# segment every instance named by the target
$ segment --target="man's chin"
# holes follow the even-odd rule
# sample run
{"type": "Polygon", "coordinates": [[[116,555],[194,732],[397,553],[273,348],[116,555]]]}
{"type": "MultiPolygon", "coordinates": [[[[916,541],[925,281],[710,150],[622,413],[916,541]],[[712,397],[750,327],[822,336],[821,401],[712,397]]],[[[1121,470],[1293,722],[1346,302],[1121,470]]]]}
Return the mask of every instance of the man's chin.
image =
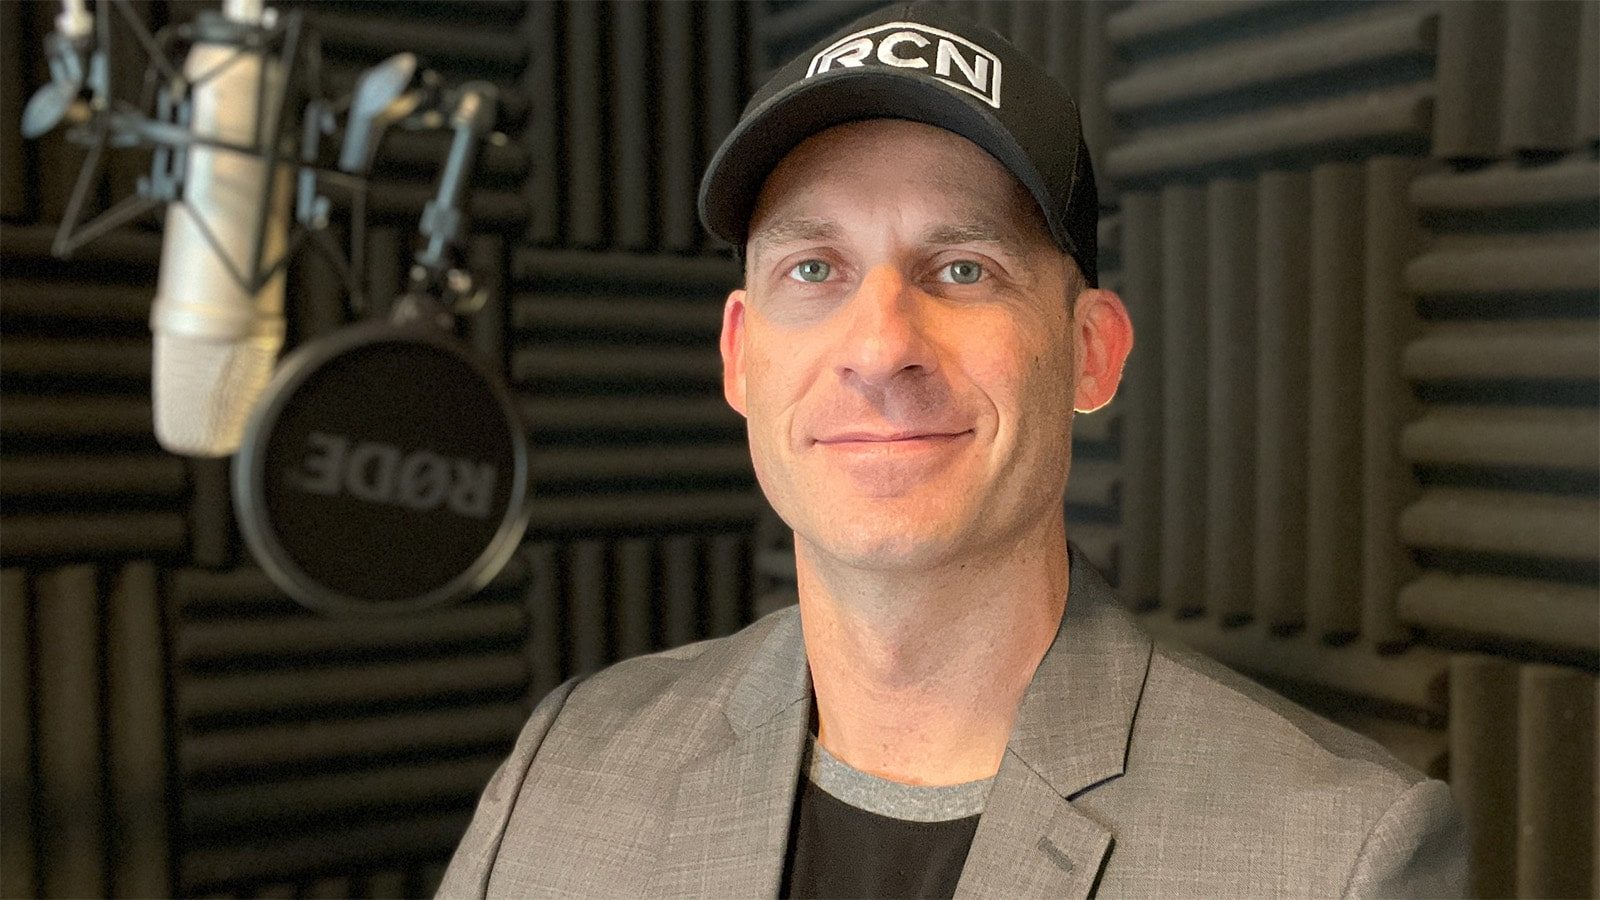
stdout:
{"type": "Polygon", "coordinates": [[[843,523],[832,523],[826,529],[807,539],[818,555],[828,562],[863,571],[914,572],[934,569],[953,556],[955,542],[949,530],[939,531],[923,526],[913,530],[852,528],[843,523]]]}

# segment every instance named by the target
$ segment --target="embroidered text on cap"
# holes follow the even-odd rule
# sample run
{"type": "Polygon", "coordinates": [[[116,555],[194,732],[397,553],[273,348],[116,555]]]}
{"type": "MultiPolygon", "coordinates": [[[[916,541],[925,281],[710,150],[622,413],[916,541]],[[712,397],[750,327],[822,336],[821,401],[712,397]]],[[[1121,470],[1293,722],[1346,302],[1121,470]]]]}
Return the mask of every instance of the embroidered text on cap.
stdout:
{"type": "Polygon", "coordinates": [[[908,69],[931,70],[931,75],[958,89],[977,97],[997,109],[1001,106],[1001,62],[996,56],[980,46],[956,34],[912,22],[891,22],[852,33],[831,44],[812,59],[805,78],[810,78],[837,67],[886,66],[908,69]]]}

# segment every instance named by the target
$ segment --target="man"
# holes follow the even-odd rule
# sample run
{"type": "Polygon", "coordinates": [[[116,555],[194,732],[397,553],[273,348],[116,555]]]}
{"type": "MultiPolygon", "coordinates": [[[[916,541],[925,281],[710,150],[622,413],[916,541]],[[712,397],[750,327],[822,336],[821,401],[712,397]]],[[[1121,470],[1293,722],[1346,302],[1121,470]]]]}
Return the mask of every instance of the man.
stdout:
{"type": "Polygon", "coordinates": [[[1423,778],[1371,742],[1323,721],[1199,656],[1152,645],[1068,539],[1061,513],[1074,411],[1097,410],[1113,397],[1133,335],[1121,300],[1095,285],[1096,192],[1071,100],[1060,86],[995,34],[937,8],[895,6],[857,21],[785,67],[757,94],[711,164],[700,193],[707,228],[743,248],[746,286],[727,297],[721,342],[726,399],[747,418],[755,472],[774,508],[794,530],[800,602],[733,635],[631,660],[560,687],[544,700],[488,789],[440,889],[445,896],[1203,896],[1460,894],[1464,876],[1462,827],[1443,782],[1423,778]]]}

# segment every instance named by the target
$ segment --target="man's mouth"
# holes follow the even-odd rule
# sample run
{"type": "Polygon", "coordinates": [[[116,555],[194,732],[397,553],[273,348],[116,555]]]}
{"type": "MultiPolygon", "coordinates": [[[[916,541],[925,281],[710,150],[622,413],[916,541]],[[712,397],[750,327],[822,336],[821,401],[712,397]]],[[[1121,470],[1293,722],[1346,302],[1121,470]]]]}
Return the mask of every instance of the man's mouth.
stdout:
{"type": "Polygon", "coordinates": [[[972,429],[959,431],[937,430],[905,430],[885,432],[871,431],[849,431],[834,433],[816,440],[817,444],[844,449],[871,449],[875,447],[888,448],[894,446],[938,445],[972,434],[972,429]]]}

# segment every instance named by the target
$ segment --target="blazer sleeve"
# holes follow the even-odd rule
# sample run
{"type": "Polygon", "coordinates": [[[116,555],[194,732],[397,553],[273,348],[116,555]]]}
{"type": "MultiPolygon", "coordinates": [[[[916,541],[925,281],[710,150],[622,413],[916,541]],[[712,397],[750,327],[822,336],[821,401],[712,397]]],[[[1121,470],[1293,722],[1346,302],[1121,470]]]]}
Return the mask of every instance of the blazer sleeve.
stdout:
{"type": "Polygon", "coordinates": [[[1464,823],[1447,784],[1434,778],[1414,783],[1389,806],[1366,837],[1342,894],[1346,897],[1403,897],[1408,898],[1465,897],[1467,870],[1467,844],[1464,823]]]}
{"type": "Polygon", "coordinates": [[[538,704],[520,734],[509,757],[499,766],[482,795],[473,817],[444,875],[436,896],[442,898],[481,898],[486,896],[489,878],[498,854],[504,832],[531,765],[553,723],[581,676],[575,676],[548,693],[538,704]]]}

